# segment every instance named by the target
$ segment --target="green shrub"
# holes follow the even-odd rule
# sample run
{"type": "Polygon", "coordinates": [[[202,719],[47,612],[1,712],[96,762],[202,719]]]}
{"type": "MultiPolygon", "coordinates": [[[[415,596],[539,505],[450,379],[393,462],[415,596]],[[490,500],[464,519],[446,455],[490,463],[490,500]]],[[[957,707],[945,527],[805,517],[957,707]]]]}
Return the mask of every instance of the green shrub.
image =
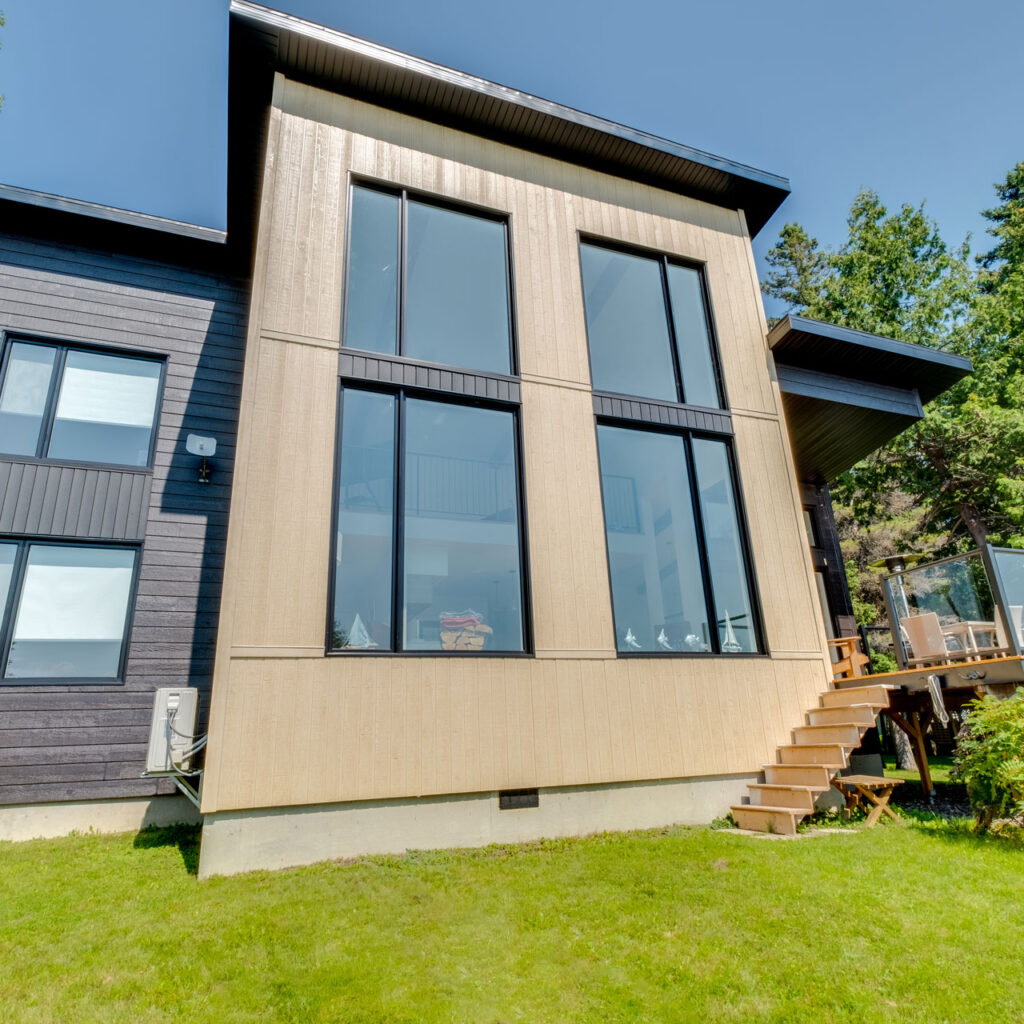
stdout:
{"type": "Polygon", "coordinates": [[[886,652],[873,650],[871,654],[871,662],[874,673],[884,673],[897,671],[899,667],[894,657],[886,652]]]}
{"type": "Polygon", "coordinates": [[[970,703],[968,715],[959,736],[954,761],[953,777],[965,784],[981,830],[986,830],[995,818],[1024,813],[1024,687],[1006,700],[989,695],[970,703]]]}

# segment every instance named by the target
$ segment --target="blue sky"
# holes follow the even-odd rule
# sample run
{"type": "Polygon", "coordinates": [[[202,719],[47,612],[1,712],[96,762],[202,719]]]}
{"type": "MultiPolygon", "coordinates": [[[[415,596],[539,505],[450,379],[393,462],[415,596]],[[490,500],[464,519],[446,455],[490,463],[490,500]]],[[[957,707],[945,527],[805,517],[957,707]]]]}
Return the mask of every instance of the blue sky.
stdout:
{"type": "MultiPolygon", "coordinates": [[[[1024,156],[1024,106],[1020,102],[1024,5],[1017,0],[863,0],[856,4],[803,0],[721,0],[717,3],[661,0],[518,0],[513,4],[487,4],[476,0],[357,2],[345,0],[278,0],[277,6],[292,13],[790,178],[794,193],[754,243],[759,259],[787,220],[798,220],[824,243],[841,242],[849,203],[859,188],[874,187],[889,205],[923,201],[951,243],[973,231],[976,250],[988,247],[979,211],[993,202],[992,184],[1024,156]]],[[[223,227],[223,101],[227,0],[180,0],[158,3],[129,0],[2,0],[8,26],[0,31],[0,91],[7,96],[0,118],[0,181],[223,227]]]]}

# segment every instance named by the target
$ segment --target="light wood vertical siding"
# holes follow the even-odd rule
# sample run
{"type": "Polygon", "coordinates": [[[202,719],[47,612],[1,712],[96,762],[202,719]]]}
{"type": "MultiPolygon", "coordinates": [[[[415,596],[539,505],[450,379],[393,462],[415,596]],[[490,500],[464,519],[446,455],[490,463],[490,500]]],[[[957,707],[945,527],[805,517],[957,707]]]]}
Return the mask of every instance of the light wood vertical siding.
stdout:
{"type": "Polygon", "coordinates": [[[777,388],[769,371],[764,322],[743,214],[600,174],[278,78],[272,112],[259,230],[203,806],[204,811],[748,772],[770,758],[828,679],[824,643],[777,388]],[[506,212],[511,222],[516,288],[535,658],[325,657],[324,651],[346,202],[351,176],[364,176],[506,212]],[[620,240],[706,263],[735,432],[737,456],[771,656],[749,658],[619,659],[615,651],[578,255],[580,232],[620,240]]]}

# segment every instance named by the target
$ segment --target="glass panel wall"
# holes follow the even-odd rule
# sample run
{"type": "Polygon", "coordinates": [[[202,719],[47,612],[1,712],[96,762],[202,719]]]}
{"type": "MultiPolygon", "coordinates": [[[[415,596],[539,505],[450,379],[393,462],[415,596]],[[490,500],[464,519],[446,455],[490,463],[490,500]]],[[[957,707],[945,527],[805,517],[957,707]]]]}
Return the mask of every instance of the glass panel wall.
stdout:
{"type": "Polygon", "coordinates": [[[1006,602],[1005,617],[1010,629],[1011,635],[1016,637],[1018,648],[1024,652],[1024,550],[1014,549],[992,549],[991,553],[995,567],[1000,579],[1003,595],[1006,602]]]}
{"type": "Polygon", "coordinates": [[[343,394],[340,471],[338,479],[334,599],[331,639],[331,648],[389,649],[392,635],[395,435],[395,398],[391,395],[348,389],[343,394]]]}
{"type": "Polygon", "coordinates": [[[508,411],[376,393],[345,387],[343,391],[332,636],[329,645],[334,649],[464,652],[523,652],[525,644],[522,600],[523,588],[515,415],[508,411]],[[403,499],[396,516],[394,505],[396,464],[403,499]],[[393,622],[392,609],[398,607],[400,619],[393,622]],[[398,563],[392,555],[397,540],[398,563]]]}
{"type": "Polygon", "coordinates": [[[114,679],[118,678],[136,558],[135,549],[102,548],[30,544],[15,618],[5,678],[90,679],[114,679]]]}

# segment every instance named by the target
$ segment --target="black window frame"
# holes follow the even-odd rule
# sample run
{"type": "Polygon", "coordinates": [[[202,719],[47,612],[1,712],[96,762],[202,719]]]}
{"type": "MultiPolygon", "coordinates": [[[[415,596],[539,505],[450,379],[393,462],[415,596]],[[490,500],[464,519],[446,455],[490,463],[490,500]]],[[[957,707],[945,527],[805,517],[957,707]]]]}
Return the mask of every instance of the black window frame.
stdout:
{"type": "Polygon", "coordinates": [[[0,334],[0,390],[5,380],[14,345],[19,343],[56,350],[48,393],[34,455],[22,455],[0,451],[0,460],[29,461],[36,464],[77,466],[107,470],[152,473],[162,413],[168,358],[167,354],[108,346],[78,340],[39,335],[7,329],[0,334]],[[49,446],[56,417],[56,410],[68,353],[74,351],[156,363],[160,366],[150,440],[146,463],[142,465],[91,460],[56,458],[44,454],[49,446]]]}
{"type": "Polygon", "coordinates": [[[593,391],[598,394],[664,404],[666,400],[652,397],[608,390],[594,386],[593,369],[593,358],[589,326],[586,314],[586,282],[584,278],[580,247],[587,245],[659,262],[660,278],[676,392],[676,401],[670,404],[720,413],[730,409],[724,377],[713,304],[711,299],[706,263],[657,250],[606,238],[584,232],[577,232],[577,249],[588,356],[588,367],[593,391]],[[670,264],[696,271],[699,279],[708,333],[709,350],[719,403],[716,407],[687,402],[668,278],[668,268],[670,264]]]}
{"type": "Polygon", "coordinates": [[[0,544],[15,544],[18,548],[12,569],[11,582],[6,605],[0,608],[0,688],[63,685],[76,686],[124,686],[128,656],[137,600],[143,553],[143,543],[91,542],[39,536],[5,536],[0,536],[0,544]],[[13,637],[13,630],[24,587],[29,550],[33,546],[58,547],[132,551],[135,556],[116,677],[74,677],[68,676],[7,678],[6,674],[13,637]]]}
{"type": "Polygon", "coordinates": [[[325,655],[333,657],[374,657],[521,658],[535,656],[532,614],[529,546],[528,537],[521,405],[518,400],[503,401],[476,397],[468,393],[454,393],[406,384],[387,385],[375,380],[345,376],[339,380],[336,410],[336,429],[325,641],[325,655]],[[404,580],[404,547],[402,543],[405,489],[403,467],[405,463],[405,426],[404,401],[408,397],[447,404],[505,412],[512,414],[517,498],[516,520],[519,540],[520,585],[523,651],[482,650],[478,651],[407,650],[400,647],[399,623],[402,619],[404,580]],[[340,648],[332,646],[334,615],[341,456],[342,452],[343,402],[345,389],[357,390],[395,397],[395,446],[393,470],[392,587],[391,612],[391,645],[389,649],[340,648]]]}
{"type": "Polygon", "coordinates": [[[370,356],[403,360],[419,365],[457,371],[461,370],[486,376],[519,377],[514,261],[511,214],[469,202],[465,202],[364,176],[350,175],[346,203],[346,221],[340,331],[340,348],[353,353],[364,353],[370,356]],[[498,372],[453,364],[428,361],[406,354],[407,240],[408,204],[410,200],[450,211],[474,216],[500,223],[504,230],[507,279],[507,311],[509,335],[509,370],[498,372]],[[347,339],[347,320],[352,244],[352,207],[356,188],[362,188],[397,197],[399,201],[399,263],[397,279],[397,347],[395,352],[379,353],[350,344],[347,339]]]}
{"type": "MultiPolygon", "coordinates": [[[[604,425],[633,430],[638,433],[671,435],[683,439],[687,468],[687,479],[695,528],[707,620],[711,629],[712,651],[671,651],[659,650],[619,651],[617,633],[614,644],[617,657],[634,658],[722,658],[726,659],[763,658],[770,656],[765,633],[761,599],[754,567],[748,527],[748,520],[732,435],[716,432],[682,428],[671,425],[655,423],[630,416],[616,416],[599,414],[595,416],[595,444],[597,448],[599,477],[603,480],[597,427],[604,425]],[[704,439],[723,443],[725,450],[736,503],[738,530],[753,621],[752,626],[756,647],[755,651],[721,652],[712,582],[709,566],[704,523],[692,443],[694,439],[704,439]]],[[[613,629],[617,630],[615,612],[615,597],[612,582],[611,552],[608,542],[608,522],[602,482],[601,490],[602,518],[604,523],[606,560],[613,617],[613,629]]]]}

